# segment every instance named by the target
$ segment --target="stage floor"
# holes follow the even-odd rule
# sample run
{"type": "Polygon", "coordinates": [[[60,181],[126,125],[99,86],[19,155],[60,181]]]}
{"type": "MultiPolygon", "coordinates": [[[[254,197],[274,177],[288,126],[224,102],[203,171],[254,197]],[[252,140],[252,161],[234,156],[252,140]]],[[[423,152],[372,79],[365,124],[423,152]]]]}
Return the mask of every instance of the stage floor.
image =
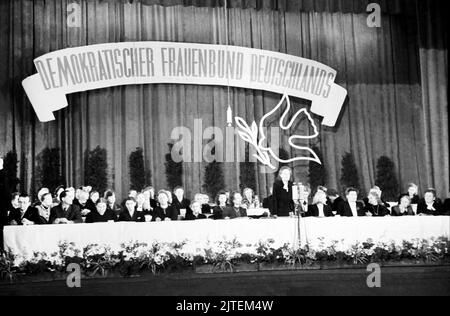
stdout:
{"type": "Polygon", "coordinates": [[[296,271],[277,271],[271,272],[211,274],[169,274],[128,279],[119,278],[82,280],[82,288],[72,289],[67,287],[65,281],[60,281],[16,284],[0,284],[0,296],[21,295],[41,296],[46,295],[130,295],[159,296],[164,295],[179,296],[181,301],[184,296],[283,296],[288,295],[297,296],[320,295],[366,295],[370,296],[381,295],[417,295],[450,296],[450,266],[439,266],[435,267],[384,267],[381,271],[381,288],[367,288],[366,281],[369,274],[365,269],[355,269],[296,271]]]}

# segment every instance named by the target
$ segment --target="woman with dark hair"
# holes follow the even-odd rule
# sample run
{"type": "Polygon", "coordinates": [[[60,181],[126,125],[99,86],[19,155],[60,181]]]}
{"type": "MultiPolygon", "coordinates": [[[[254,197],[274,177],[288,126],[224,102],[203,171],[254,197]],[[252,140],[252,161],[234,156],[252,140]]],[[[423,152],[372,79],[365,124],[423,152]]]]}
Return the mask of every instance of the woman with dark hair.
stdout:
{"type": "Polygon", "coordinates": [[[95,211],[96,209],[97,202],[99,201],[100,197],[100,195],[98,191],[97,191],[94,190],[89,193],[89,198],[86,204],[86,207],[92,211],[95,211]]]}
{"type": "Polygon", "coordinates": [[[411,206],[411,200],[410,195],[405,194],[400,197],[399,203],[398,205],[393,207],[392,210],[391,215],[394,216],[413,216],[415,215],[413,210],[411,206]]]}
{"type": "Polygon", "coordinates": [[[120,222],[145,222],[145,215],[143,212],[139,211],[136,210],[136,206],[137,204],[135,199],[131,197],[128,197],[125,201],[125,208],[121,213],[117,220],[120,222]]]}
{"type": "Polygon", "coordinates": [[[278,179],[274,182],[273,189],[273,214],[277,216],[289,216],[290,212],[294,212],[295,208],[294,202],[292,198],[292,192],[293,182],[291,181],[292,173],[291,168],[285,166],[280,169],[278,179]]]}
{"type": "Polygon", "coordinates": [[[104,197],[106,199],[107,203],[107,208],[111,210],[116,216],[118,219],[121,214],[123,209],[122,208],[119,204],[116,203],[116,196],[114,191],[110,190],[109,190],[105,192],[104,197]]]}
{"type": "Polygon", "coordinates": [[[216,201],[216,205],[213,209],[213,219],[217,220],[222,219],[223,219],[223,214],[224,210],[228,207],[227,202],[228,201],[226,191],[221,191],[217,194],[216,201]]]}
{"type": "Polygon", "coordinates": [[[389,216],[390,214],[389,210],[386,208],[381,200],[380,196],[374,191],[370,191],[367,197],[368,201],[364,208],[365,213],[366,211],[366,216],[380,217],[389,216]]]}
{"type": "Polygon", "coordinates": [[[418,215],[423,216],[439,216],[443,215],[442,208],[442,204],[441,204],[439,199],[436,197],[436,193],[434,189],[429,189],[425,192],[423,200],[418,204],[417,213],[418,215]]]}
{"type": "Polygon", "coordinates": [[[61,185],[54,190],[53,197],[53,206],[59,205],[61,202],[60,195],[64,190],[65,192],[65,186],[61,185]]]}

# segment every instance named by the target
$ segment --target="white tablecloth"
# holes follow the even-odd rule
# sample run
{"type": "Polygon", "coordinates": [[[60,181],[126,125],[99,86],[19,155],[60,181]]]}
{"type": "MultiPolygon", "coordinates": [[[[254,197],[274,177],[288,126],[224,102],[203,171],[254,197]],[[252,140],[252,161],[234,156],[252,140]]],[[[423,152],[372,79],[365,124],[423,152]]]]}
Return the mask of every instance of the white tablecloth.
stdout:
{"type": "MultiPolygon", "coordinates": [[[[107,244],[115,247],[125,242],[136,241],[147,243],[151,243],[155,241],[164,242],[180,242],[184,241],[195,242],[211,241],[236,238],[243,244],[254,244],[261,240],[274,239],[277,245],[281,246],[286,243],[295,244],[298,240],[298,219],[292,218],[264,219],[244,219],[214,221],[210,220],[142,223],[113,223],[25,226],[10,226],[4,228],[4,237],[5,249],[10,249],[13,253],[25,257],[32,257],[34,252],[41,252],[52,253],[57,251],[59,241],[65,241],[74,242],[77,246],[84,247],[90,244],[107,244]]],[[[342,218],[302,218],[300,223],[301,241],[315,242],[320,238],[327,240],[344,240],[349,243],[365,241],[370,238],[376,241],[395,241],[412,240],[418,238],[427,239],[441,237],[450,237],[450,217],[428,217],[342,218]]]]}

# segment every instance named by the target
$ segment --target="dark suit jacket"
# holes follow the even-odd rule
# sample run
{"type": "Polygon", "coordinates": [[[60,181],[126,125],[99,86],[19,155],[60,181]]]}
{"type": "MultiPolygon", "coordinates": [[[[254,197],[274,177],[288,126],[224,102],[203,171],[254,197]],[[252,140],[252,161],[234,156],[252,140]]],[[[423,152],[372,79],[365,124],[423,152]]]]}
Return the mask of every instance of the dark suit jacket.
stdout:
{"type": "Polygon", "coordinates": [[[369,204],[367,204],[364,208],[365,213],[367,213],[367,212],[371,213],[373,217],[383,217],[389,215],[390,215],[390,213],[388,209],[382,204],[380,204],[376,206],[369,204]]]}
{"type": "Polygon", "coordinates": [[[117,218],[113,211],[109,209],[107,209],[103,215],[100,215],[97,210],[93,211],[90,212],[86,217],[86,223],[95,223],[102,222],[117,221],[117,218]]]}
{"type": "MultiPolygon", "coordinates": [[[[309,204],[307,213],[304,215],[307,217],[318,217],[319,215],[319,211],[318,206],[314,204],[315,205],[310,205],[309,204]]],[[[324,205],[323,208],[323,210],[325,217],[332,217],[335,215],[333,215],[331,207],[328,205],[324,205]]]]}
{"type": "Polygon", "coordinates": [[[340,215],[340,213],[339,212],[342,207],[341,206],[342,203],[345,203],[345,201],[342,197],[338,196],[330,205],[333,213],[334,212],[338,214],[336,215],[340,215]]]}
{"type": "Polygon", "coordinates": [[[223,213],[226,208],[230,206],[227,206],[223,208],[222,208],[219,206],[215,206],[213,209],[213,219],[218,220],[223,219],[223,213]]]}
{"type": "Polygon", "coordinates": [[[185,220],[191,221],[193,220],[204,219],[208,218],[205,215],[201,214],[199,214],[196,218],[192,213],[188,213],[185,218],[185,220]]]}
{"type": "Polygon", "coordinates": [[[228,218],[232,219],[240,217],[247,217],[247,213],[245,208],[239,207],[239,209],[237,209],[233,207],[229,207],[225,208],[222,215],[223,215],[223,218],[230,217],[228,218]]]}
{"type": "Polygon", "coordinates": [[[407,209],[407,212],[402,214],[398,205],[392,208],[391,215],[394,216],[413,216],[415,215],[413,210],[411,206],[410,205],[407,209]]]}
{"type": "Polygon", "coordinates": [[[159,206],[155,208],[153,212],[153,216],[152,221],[155,221],[157,217],[158,218],[160,218],[163,222],[166,218],[170,218],[172,220],[178,220],[178,211],[172,206],[168,206],[167,209],[164,210],[159,206]]]}
{"type": "Polygon", "coordinates": [[[118,219],[119,222],[145,222],[145,216],[144,212],[136,211],[134,213],[132,217],[127,209],[123,211],[122,211],[118,219]]]}
{"type": "Polygon", "coordinates": [[[442,209],[442,213],[445,215],[450,215],[450,199],[446,199],[444,202],[442,209]]]}
{"type": "Polygon", "coordinates": [[[22,219],[26,219],[33,222],[33,223],[37,225],[44,224],[44,220],[40,217],[38,210],[35,208],[30,206],[25,212],[22,217],[22,211],[19,209],[12,209],[8,217],[8,224],[13,221],[15,221],[18,225],[22,225],[22,219]]]}
{"type": "Polygon", "coordinates": [[[203,204],[201,208],[202,210],[202,214],[211,214],[211,212],[212,210],[210,205],[208,204],[203,204]]]}
{"type": "Polygon", "coordinates": [[[107,205],[107,209],[111,210],[116,216],[116,218],[120,218],[119,217],[123,210],[126,210],[125,206],[122,210],[122,208],[119,204],[115,203],[117,204],[114,204],[111,208],[109,204],[107,205]]]}
{"type": "MultiPolygon", "coordinates": [[[[348,202],[342,202],[344,203],[340,203],[339,214],[344,217],[353,217],[353,212],[352,214],[351,208],[348,202]]],[[[357,201],[356,204],[357,208],[357,212],[358,216],[365,216],[364,206],[362,202],[357,201]]]]}
{"type": "MultiPolygon", "coordinates": [[[[411,200],[411,204],[420,204],[418,203],[422,200],[421,199],[418,195],[414,195],[412,199],[411,200]]],[[[409,194],[407,193],[400,195],[398,199],[400,202],[401,197],[407,195],[405,196],[409,196],[409,194]]]]}
{"type": "Polygon", "coordinates": [[[172,205],[178,212],[178,214],[181,209],[186,209],[186,213],[191,213],[190,207],[191,201],[185,198],[180,202],[174,194],[173,197],[172,205]]]}
{"type": "Polygon", "coordinates": [[[272,194],[268,197],[263,199],[263,208],[268,209],[269,209],[272,214],[273,214],[274,210],[274,204],[275,202],[272,194]]]}
{"type": "Polygon", "coordinates": [[[65,218],[70,221],[72,221],[75,223],[81,223],[83,222],[82,218],[81,211],[78,206],[74,205],[71,205],[65,213],[62,207],[62,204],[59,204],[51,209],[50,218],[50,223],[54,223],[55,220],[59,218],[65,218]]]}
{"type": "Polygon", "coordinates": [[[294,202],[292,199],[292,189],[293,183],[289,180],[288,187],[288,192],[283,187],[283,182],[280,180],[276,180],[273,186],[273,197],[274,201],[273,206],[273,214],[279,216],[289,216],[289,212],[294,212],[295,208],[294,202]]]}
{"type": "Polygon", "coordinates": [[[445,214],[445,212],[443,212],[443,207],[441,203],[437,201],[434,202],[433,207],[435,210],[436,211],[431,211],[427,209],[427,205],[426,205],[425,201],[422,200],[418,205],[417,210],[417,214],[431,215],[436,216],[441,216],[445,214]]]}

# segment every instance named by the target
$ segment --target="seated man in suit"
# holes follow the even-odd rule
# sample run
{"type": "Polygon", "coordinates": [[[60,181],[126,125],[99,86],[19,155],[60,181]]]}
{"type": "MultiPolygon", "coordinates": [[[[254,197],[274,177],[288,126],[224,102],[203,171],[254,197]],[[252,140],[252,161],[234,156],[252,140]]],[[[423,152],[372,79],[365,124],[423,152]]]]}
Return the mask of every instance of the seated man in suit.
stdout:
{"type": "Polygon", "coordinates": [[[428,216],[439,216],[443,215],[442,209],[442,205],[436,197],[436,194],[434,190],[430,189],[425,192],[423,200],[418,204],[417,210],[417,214],[421,216],[427,215],[428,216]]]}
{"type": "Polygon", "coordinates": [[[20,209],[19,211],[20,206],[19,201],[20,193],[16,192],[12,194],[10,200],[9,198],[9,203],[6,208],[3,214],[2,220],[4,224],[4,226],[9,225],[13,219],[14,216],[17,216],[17,213],[20,213],[20,209]]]}
{"type": "Polygon", "coordinates": [[[348,188],[346,191],[346,197],[347,201],[341,203],[338,212],[341,216],[346,217],[350,217],[365,216],[364,206],[362,202],[357,201],[358,197],[358,190],[354,188],[348,188]]]}
{"type": "Polygon", "coordinates": [[[338,212],[340,208],[340,204],[345,202],[343,198],[339,196],[337,190],[333,189],[328,189],[327,193],[329,201],[330,201],[330,205],[333,215],[340,215],[338,212]]]}
{"type": "Polygon", "coordinates": [[[243,199],[242,195],[238,192],[235,192],[231,194],[231,200],[232,206],[226,208],[223,212],[223,218],[226,219],[233,219],[243,217],[247,217],[247,213],[245,208],[242,207],[242,203],[243,199]]]}
{"type": "Polygon", "coordinates": [[[66,224],[81,223],[83,222],[82,217],[81,211],[77,205],[73,205],[74,196],[72,192],[65,190],[60,195],[61,203],[51,209],[50,218],[49,222],[55,224],[66,224]]]}
{"type": "Polygon", "coordinates": [[[30,225],[41,224],[43,220],[41,220],[37,209],[31,206],[31,201],[29,196],[25,194],[21,194],[19,198],[19,208],[12,211],[10,215],[11,222],[8,224],[13,225],[30,225]]]}
{"type": "Polygon", "coordinates": [[[119,216],[118,221],[121,222],[145,222],[145,215],[143,211],[137,211],[136,207],[137,205],[136,201],[133,197],[128,197],[125,201],[125,210],[123,210],[119,216]]]}
{"type": "Polygon", "coordinates": [[[322,190],[318,190],[314,196],[313,199],[313,204],[308,207],[308,212],[304,215],[307,217],[332,217],[335,215],[333,215],[331,207],[327,204],[327,197],[326,193],[322,190]]]}
{"type": "Polygon", "coordinates": [[[187,213],[185,219],[186,220],[193,221],[191,220],[205,219],[207,218],[205,215],[201,214],[201,206],[200,202],[195,201],[191,203],[190,208],[192,211],[191,213],[187,213]]]}

